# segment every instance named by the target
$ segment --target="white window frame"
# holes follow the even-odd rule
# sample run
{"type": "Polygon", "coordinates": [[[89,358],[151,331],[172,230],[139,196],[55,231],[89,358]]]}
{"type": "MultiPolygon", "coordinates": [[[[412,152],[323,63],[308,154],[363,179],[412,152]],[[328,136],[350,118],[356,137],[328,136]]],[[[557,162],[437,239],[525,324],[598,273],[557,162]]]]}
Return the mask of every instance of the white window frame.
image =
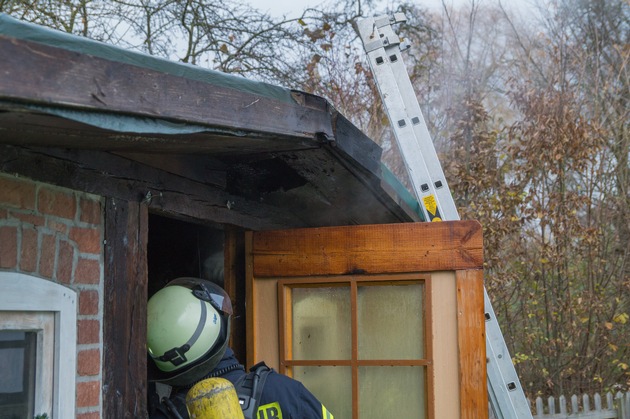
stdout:
{"type": "MultiPolygon", "coordinates": [[[[54,336],[52,404],[52,412],[46,412],[50,418],[69,418],[75,416],[76,374],[77,318],[76,291],[51,281],[15,272],[0,272],[0,318],[4,317],[2,312],[21,312],[52,313],[54,317],[54,336]]],[[[46,390],[39,376],[36,380],[36,393],[46,390]]],[[[29,323],[25,321],[25,327],[29,327],[29,323]]],[[[45,355],[38,353],[38,358],[45,355]]],[[[35,412],[36,414],[45,412],[35,412]]]]}

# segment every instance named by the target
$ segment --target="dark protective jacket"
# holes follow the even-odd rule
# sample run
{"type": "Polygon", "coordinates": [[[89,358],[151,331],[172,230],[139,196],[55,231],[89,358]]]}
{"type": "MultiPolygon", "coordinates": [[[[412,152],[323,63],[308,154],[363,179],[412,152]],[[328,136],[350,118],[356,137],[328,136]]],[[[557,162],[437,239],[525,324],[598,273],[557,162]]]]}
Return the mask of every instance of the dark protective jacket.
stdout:
{"type": "MultiPolygon", "coordinates": [[[[264,385],[256,419],[333,419],[333,415],[319,402],[311,392],[306,389],[302,383],[284,375],[272,371],[268,376],[264,385]]],[[[244,368],[235,357],[231,349],[227,348],[225,355],[217,366],[208,376],[225,378],[234,384],[246,373],[244,368]]],[[[182,418],[189,419],[185,405],[185,397],[187,392],[195,383],[191,383],[190,387],[178,388],[173,388],[169,401],[176,408],[182,418]]],[[[178,417],[168,413],[168,409],[164,401],[150,415],[150,419],[175,418],[178,417]]]]}

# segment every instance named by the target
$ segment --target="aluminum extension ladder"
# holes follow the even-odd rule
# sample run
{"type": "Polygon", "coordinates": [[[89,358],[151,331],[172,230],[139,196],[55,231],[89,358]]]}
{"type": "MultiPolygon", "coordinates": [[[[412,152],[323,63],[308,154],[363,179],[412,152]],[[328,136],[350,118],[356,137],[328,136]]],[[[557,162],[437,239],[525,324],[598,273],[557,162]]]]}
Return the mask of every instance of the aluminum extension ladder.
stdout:
{"type": "MultiPolygon", "coordinates": [[[[409,44],[401,40],[393,30],[392,25],[407,21],[403,13],[397,13],[392,16],[382,16],[362,19],[358,21],[358,27],[374,78],[393,129],[416,196],[427,221],[459,220],[459,215],[446,180],[407,71],[400,53],[409,48],[409,44]]],[[[497,419],[511,419],[532,418],[529,404],[525,396],[486,291],[484,289],[487,359],[487,376],[489,399],[492,411],[497,419]]]]}

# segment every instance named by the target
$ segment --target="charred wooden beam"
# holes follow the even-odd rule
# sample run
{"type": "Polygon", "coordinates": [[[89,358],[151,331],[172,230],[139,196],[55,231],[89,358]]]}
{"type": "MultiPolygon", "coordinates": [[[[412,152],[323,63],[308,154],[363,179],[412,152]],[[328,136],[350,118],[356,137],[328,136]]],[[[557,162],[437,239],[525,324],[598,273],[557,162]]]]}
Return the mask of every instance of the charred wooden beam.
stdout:
{"type": "MultiPolygon", "coordinates": [[[[0,102],[0,143],[50,147],[77,148],[119,152],[182,153],[210,153],[215,155],[238,154],[307,149],[319,147],[321,143],[307,139],[268,134],[254,133],[245,134],[227,130],[209,129],[205,131],[175,134],[123,131],[133,127],[125,127],[121,122],[124,117],[119,115],[115,118],[108,116],[107,122],[113,129],[106,129],[71,119],[72,115],[58,109],[44,108],[23,104],[0,102]]],[[[105,120],[100,114],[83,112],[80,116],[92,121],[105,120]]],[[[165,121],[153,121],[158,125],[165,121]]]]}
{"type": "Polygon", "coordinates": [[[148,215],[147,206],[137,202],[128,202],[109,198],[105,202],[105,260],[104,274],[103,364],[109,367],[103,369],[103,416],[114,418],[136,418],[145,416],[147,400],[146,373],[146,362],[147,286],[148,281],[146,251],[147,245],[148,215]]]}
{"type": "Polygon", "coordinates": [[[234,225],[253,230],[284,228],[292,226],[304,226],[308,225],[288,208],[280,208],[229,194],[209,182],[202,183],[171,174],[165,171],[145,166],[123,158],[99,151],[28,148],[0,145],[0,171],[19,174],[36,180],[107,197],[136,202],[146,201],[151,210],[186,217],[200,221],[211,220],[216,223],[234,225]]]}
{"type": "MultiPolygon", "coordinates": [[[[325,100],[307,94],[308,101],[300,100],[289,101],[242,90],[167,73],[136,65],[115,61],[2,35],[0,39],[0,75],[0,99],[47,105],[63,106],[74,109],[86,109],[197,124],[224,129],[235,134],[247,132],[311,140],[322,136],[334,138],[330,111],[325,100]]],[[[305,95],[297,94],[297,99],[303,99],[305,95]]]]}

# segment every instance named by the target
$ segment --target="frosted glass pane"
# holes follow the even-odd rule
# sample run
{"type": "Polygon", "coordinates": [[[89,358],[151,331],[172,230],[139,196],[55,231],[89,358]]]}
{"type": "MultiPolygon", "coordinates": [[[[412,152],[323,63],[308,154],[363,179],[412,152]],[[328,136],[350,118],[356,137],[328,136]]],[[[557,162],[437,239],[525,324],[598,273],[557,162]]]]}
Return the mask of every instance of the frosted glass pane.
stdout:
{"type": "Polygon", "coordinates": [[[426,371],[424,367],[359,367],[359,419],[380,419],[385,418],[408,419],[423,419],[427,417],[426,371]]]}
{"type": "Polygon", "coordinates": [[[351,327],[350,304],[350,287],[323,287],[319,288],[292,288],[292,338],[293,360],[315,360],[350,359],[351,353],[351,327]]]}
{"type": "Polygon", "coordinates": [[[351,368],[338,366],[332,367],[328,366],[324,367],[294,367],[294,378],[303,383],[324,405],[333,414],[335,418],[352,418],[352,385],[351,368]]]}
{"type": "Polygon", "coordinates": [[[419,359],[424,358],[424,284],[402,284],[404,285],[362,286],[358,287],[358,325],[359,359],[419,359]]]}

